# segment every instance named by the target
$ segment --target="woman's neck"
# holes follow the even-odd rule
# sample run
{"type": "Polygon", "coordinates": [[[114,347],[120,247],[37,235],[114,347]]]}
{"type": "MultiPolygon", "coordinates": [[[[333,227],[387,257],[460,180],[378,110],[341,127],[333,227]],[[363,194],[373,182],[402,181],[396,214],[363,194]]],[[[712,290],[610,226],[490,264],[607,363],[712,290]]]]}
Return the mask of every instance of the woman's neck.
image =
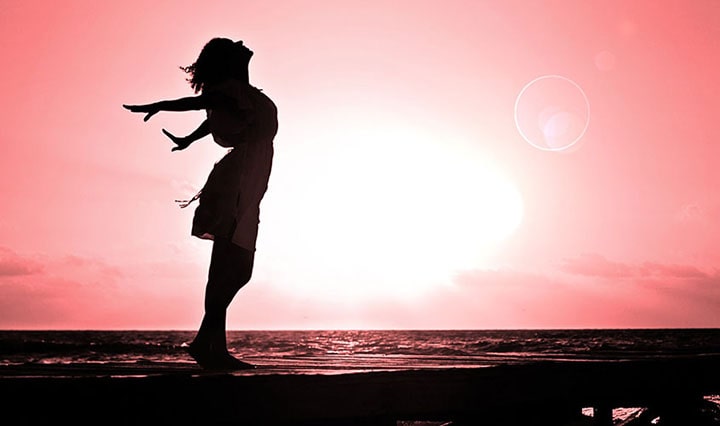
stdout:
{"type": "Polygon", "coordinates": [[[234,78],[245,84],[249,85],[249,74],[247,70],[243,71],[245,72],[240,72],[235,75],[234,78]]]}

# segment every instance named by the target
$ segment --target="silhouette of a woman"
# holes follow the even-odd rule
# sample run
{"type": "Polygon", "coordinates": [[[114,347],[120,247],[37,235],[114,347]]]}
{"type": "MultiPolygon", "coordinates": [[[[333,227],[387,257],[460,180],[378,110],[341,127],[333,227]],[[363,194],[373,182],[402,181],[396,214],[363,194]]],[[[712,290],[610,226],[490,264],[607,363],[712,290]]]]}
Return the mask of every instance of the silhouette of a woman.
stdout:
{"type": "Polygon", "coordinates": [[[232,356],[227,350],[226,337],[226,312],[235,295],[251,279],[259,222],[259,207],[268,185],[273,160],[273,141],[278,129],[276,106],[270,98],[249,83],[248,65],[253,54],[241,41],[235,42],[226,38],[214,38],[205,45],[196,61],[183,69],[190,76],[189,81],[197,96],[162,101],[141,105],[123,105],[132,112],[145,113],[144,122],[160,111],[207,110],[207,119],[188,136],[178,138],[163,128],[163,133],[177,145],[171,151],[184,150],[195,141],[210,134],[220,146],[230,148],[229,152],[214,166],[202,190],[191,200],[181,206],[185,207],[195,200],[199,202],[194,214],[191,234],[199,238],[214,240],[205,293],[204,314],[200,327],[189,347],[189,354],[205,369],[240,369],[253,367],[232,356]]]}

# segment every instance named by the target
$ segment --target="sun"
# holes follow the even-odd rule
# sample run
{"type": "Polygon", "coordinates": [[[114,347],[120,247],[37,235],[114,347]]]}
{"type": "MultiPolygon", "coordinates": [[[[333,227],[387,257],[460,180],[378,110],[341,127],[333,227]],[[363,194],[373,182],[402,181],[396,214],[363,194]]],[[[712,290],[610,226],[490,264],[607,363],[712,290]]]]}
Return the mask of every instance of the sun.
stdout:
{"type": "MultiPolygon", "coordinates": [[[[517,229],[522,220],[523,206],[521,195],[515,186],[494,167],[478,156],[455,150],[451,144],[411,130],[386,127],[338,137],[338,143],[324,145],[324,150],[315,156],[312,168],[296,173],[292,192],[278,197],[293,197],[295,209],[262,224],[269,229],[279,222],[285,222],[285,227],[277,227],[275,233],[266,234],[268,239],[278,239],[272,251],[282,270],[273,278],[281,280],[286,288],[334,298],[352,298],[398,296],[407,298],[448,282],[457,271],[480,267],[497,246],[517,229]]],[[[271,208],[280,214],[280,206],[271,208]]]]}

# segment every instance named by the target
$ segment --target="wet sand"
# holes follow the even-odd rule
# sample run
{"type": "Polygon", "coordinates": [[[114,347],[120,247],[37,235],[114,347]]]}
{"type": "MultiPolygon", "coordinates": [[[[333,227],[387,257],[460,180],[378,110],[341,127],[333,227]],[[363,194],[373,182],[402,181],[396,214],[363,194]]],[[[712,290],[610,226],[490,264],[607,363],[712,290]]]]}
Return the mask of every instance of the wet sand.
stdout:
{"type": "Polygon", "coordinates": [[[191,364],[75,364],[51,365],[35,364],[0,366],[0,386],[4,419],[22,419],[22,424],[94,423],[121,422],[125,424],[270,425],[397,425],[399,421],[449,422],[453,425],[526,425],[530,424],[579,425],[592,423],[580,413],[583,407],[597,407],[594,424],[608,424],[609,410],[615,407],[645,407],[665,420],[664,424],[707,425],[703,396],[720,393],[720,357],[691,357],[638,361],[539,362],[481,368],[446,368],[385,371],[330,370],[324,374],[313,371],[274,370],[270,367],[234,372],[206,372],[191,364]]]}

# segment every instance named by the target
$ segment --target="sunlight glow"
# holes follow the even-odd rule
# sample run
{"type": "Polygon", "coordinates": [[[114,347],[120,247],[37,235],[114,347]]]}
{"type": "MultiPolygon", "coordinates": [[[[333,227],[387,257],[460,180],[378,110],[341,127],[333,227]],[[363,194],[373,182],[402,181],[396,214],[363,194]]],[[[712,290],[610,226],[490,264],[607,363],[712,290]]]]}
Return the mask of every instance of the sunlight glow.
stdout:
{"type": "Polygon", "coordinates": [[[287,231],[277,237],[284,252],[284,279],[272,279],[305,292],[309,290],[336,298],[341,296],[358,297],[384,295],[411,297],[437,285],[446,284],[455,271],[477,267],[500,241],[508,237],[520,224],[523,210],[521,197],[514,185],[481,159],[455,149],[451,141],[409,129],[386,126],[358,131],[351,135],[329,134],[325,136],[323,167],[305,171],[305,182],[292,193],[298,204],[310,207],[291,213],[295,225],[288,224],[287,231]],[[302,264],[297,261],[297,253],[302,253],[302,264]]]}

